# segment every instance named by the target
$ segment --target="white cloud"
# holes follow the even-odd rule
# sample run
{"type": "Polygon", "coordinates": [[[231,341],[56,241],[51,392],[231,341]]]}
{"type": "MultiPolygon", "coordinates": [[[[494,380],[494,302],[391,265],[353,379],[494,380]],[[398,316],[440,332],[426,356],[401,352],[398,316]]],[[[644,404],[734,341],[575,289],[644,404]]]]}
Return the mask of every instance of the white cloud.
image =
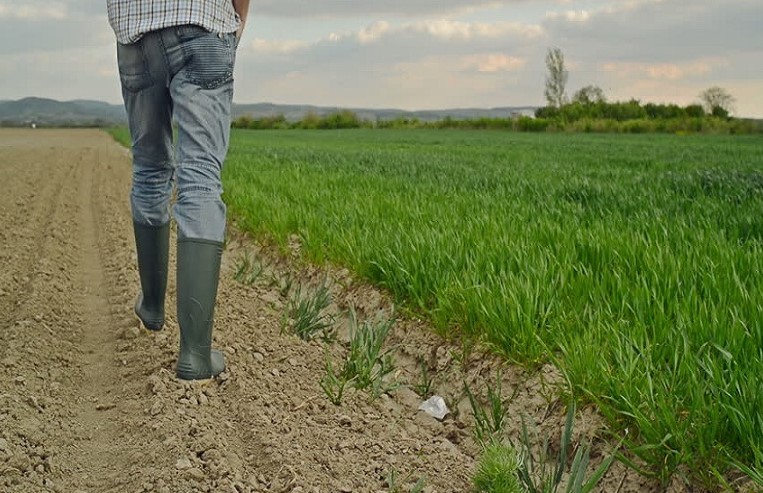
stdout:
{"type": "Polygon", "coordinates": [[[758,52],[763,43],[763,30],[756,27],[763,16],[763,3],[756,0],[695,0],[691,2],[680,0],[626,0],[608,4],[586,11],[585,21],[581,23],[578,16],[561,13],[547,16],[543,25],[553,39],[564,51],[577,56],[584,54],[590,59],[602,58],[607,59],[618,58],[622,61],[650,63],[673,63],[678,60],[706,57],[727,56],[736,52],[758,52]]]}
{"type": "Polygon", "coordinates": [[[389,32],[391,28],[389,23],[385,21],[380,21],[360,30],[357,34],[357,39],[361,44],[365,44],[377,41],[388,32],[389,32]]]}
{"type": "Polygon", "coordinates": [[[267,55],[288,55],[308,47],[310,43],[297,40],[269,40],[257,38],[251,44],[252,51],[267,55]]]}
{"type": "Polygon", "coordinates": [[[427,33],[437,38],[450,40],[454,39],[461,40],[471,40],[477,38],[498,38],[510,35],[519,35],[528,39],[533,39],[543,35],[544,31],[541,26],[532,24],[523,24],[516,22],[497,22],[493,23],[475,22],[467,22],[441,19],[443,20],[433,20],[421,21],[411,25],[410,28],[427,33]]]}
{"type": "Polygon", "coordinates": [[[355,53],[363,49],[370,49],[365,45],[389,43],[386,52],[397,57],[402,54],[393,51],[404,44],[407,53],[420,53],[422,45],[428,51],[441,49],[444,41],[451,45],[458,43],[470,52],[473,48],[462,42],[471,42],[475,47],[481,42],[493,47],[510,39],[513,43],[527,43],[545,35],[542,26],[514,22],[476,23],[445,20],[406,23],[394,26],[386,21],[379,21],[352,32],[339,33],[333,32],[321,38],[311,41],[295,40],[276,40],[256,39],[251,46],[257,52],[269,54],[281,54],[303,52],[338,43],[343,43],[348,46],[354,46],[355,53]]]}
{"type": "Polygon", "coordinates": [[[546,13],[546,18],[551,20],[562,19],[571,22],[584,22],[588,21],[591,17],[591,12],[584,10],[577,11],[571,10],[563,12],[557,12],[555,11],[546,13]]]}
{"type": "Polygon", "coordinates": [[[645,63],[623,62],[610,62],[601,64],[601,71],[612,73],[622,78],[643,77],[647,77],[651,79],[659,79],[676,81],[691,77],[704,76],[712,72],[715,68],[728,65],[723,59],[701,59],[693,61],[681,63],[659,63],[655,64],[645,63]]]}
{"type": "Polygon", "coordinates": [[[522,58],[510,56],[498,53],[491,53],[489,54],[482,54],[470,56],[464,59],[465,67],[469,69],[475,69],[479,72],[487,73],[506,72],[513,72],[524,68],[526,64],[526,60],[522,58]]]}
{"type": "Polygon", "coordinates": [[[269,16],[292,17],[329,18],[377,15],[404,17],[422,15],[427,16],[436,15],[440,16],[462,14],[508,5],[526,3],[533,0],[324,0],[320,1],[312,0],[255,0],[253,4],[253,10],[261,15],[269,16]]]}

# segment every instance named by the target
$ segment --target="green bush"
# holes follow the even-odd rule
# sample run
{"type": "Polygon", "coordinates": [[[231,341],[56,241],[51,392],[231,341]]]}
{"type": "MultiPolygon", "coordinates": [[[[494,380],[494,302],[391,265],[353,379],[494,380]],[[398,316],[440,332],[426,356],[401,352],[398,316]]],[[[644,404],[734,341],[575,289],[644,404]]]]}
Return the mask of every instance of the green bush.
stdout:
{"type": "Polygon", "coordinates": [[[547,130],[551,121],[543,118],[532,118],[524,116],[520,117],[515,120],[515,129],[524,132],[543,132],[547,130]]]}

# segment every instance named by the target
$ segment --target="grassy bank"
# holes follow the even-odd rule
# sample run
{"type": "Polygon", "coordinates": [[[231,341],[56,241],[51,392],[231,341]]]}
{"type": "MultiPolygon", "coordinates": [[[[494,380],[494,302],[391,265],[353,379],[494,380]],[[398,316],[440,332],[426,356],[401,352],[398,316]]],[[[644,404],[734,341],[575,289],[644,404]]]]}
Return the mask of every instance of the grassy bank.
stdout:
{"type": "Polygon", "coordinates": [[[536,135],[446,131],[362,131],[260,132],[235,131],[225,172],[226,200],[245,228],[285,243],[288,234],[299,234],[308,257],[319,262],[326,259],[345,264],[369,280],[388,288],[399,300],[429,317],[446,336],[456,330],[481,339],[509,358],[530,364],[555,359],[582,398],[595,402],[613,422],[631,429],[632,449],[651,465],[653,471],[666,477],[681,465],[708,482],[737,462],[763,474],[763,423],[759,418],[763,403],[763,336],[761,255],[763,251],[763,148],[758,137],[536,135]]]}

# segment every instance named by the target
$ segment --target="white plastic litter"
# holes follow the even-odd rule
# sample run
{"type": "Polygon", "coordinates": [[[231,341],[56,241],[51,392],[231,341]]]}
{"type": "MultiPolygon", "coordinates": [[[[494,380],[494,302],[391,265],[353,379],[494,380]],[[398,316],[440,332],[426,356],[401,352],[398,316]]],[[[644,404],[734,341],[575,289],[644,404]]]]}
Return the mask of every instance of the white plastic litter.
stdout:
{"type": "Polygon", "coordinates": [[[423,411],[438,420],[442,421],[445,417],[450,412],[443,398],[436,395],[421,404],[419,410],[423,411]]]}

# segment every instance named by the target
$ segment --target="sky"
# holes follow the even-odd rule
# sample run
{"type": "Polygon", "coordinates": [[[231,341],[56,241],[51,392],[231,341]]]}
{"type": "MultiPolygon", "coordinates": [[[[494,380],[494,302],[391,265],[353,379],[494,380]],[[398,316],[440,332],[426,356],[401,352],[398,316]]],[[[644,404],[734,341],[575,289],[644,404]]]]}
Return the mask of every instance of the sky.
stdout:
{"type": "MultiPolygon", "coordinates": [[[[711,86],[722,86],[736,98],[735,115],[763,118],[763,0],[252,0],[251,18],[237,53],[235,101],[241,103],[265,102],[365,108],[434,109],[474,107],[535,106],[544,105],[545,55],[549,48],[561,48],[569,71],[568,94],[590,84],[601,87],[610,101],[636,99],[646,102],[688,104],[698,101],[700,92],[711,86]]],[[[105,0],[0,0],[0,100],[36,96],[62,100],[93,99],[120,104],[121,96],[116,67],[115,40],[107,19],[105,0]]]]}

